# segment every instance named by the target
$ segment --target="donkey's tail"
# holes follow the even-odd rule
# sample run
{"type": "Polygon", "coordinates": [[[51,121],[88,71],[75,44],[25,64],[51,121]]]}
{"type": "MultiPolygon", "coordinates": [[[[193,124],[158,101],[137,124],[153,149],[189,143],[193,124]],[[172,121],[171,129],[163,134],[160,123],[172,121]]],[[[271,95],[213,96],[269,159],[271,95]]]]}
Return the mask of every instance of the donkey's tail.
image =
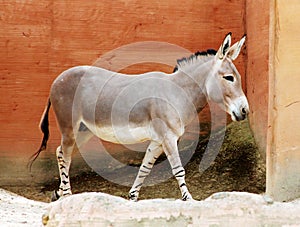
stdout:
{"type": "Polygon", "coordinates": [[[28,166],[31,173],[31,168],[33,163],[38,157],[40,153],[44,150],[46,150],[47,144],[47,142],[49,138],[49,118],[48,120],[49,111],[51,104],[50,99],[48,99],[48,102],[41,118],[40,124],[39,126],[44,135],[43,134],[43,138],[40,147],[30,158],[27,166],[28,166]]]}

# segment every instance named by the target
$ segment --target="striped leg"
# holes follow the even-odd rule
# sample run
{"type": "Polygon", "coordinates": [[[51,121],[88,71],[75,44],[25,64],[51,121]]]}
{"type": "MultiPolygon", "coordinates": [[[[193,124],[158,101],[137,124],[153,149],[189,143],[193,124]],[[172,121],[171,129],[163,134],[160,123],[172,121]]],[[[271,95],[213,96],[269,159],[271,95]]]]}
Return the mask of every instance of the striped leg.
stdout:
{"type": "Polygon", "coordinates": [[[185,180],[185,171],[183,167],[180,159],[178,150],[177,143],[178,138],[172,136],[168,137],[167,137],[163,144],[163,148],[165,153],[166,153],[167,157],[172,169],[172,172],[176,179],[180,188],[182,196],[182,201],[192,200],[192,197],[187,188],[185,180]]]}
{"type": "Polygon", "coordinates": [[[137,201],[138,199],[140,188],[142,187],[144,180],[149,174],[157,158],[161,155],[162,151],[162,149],[161,145],[154,142],[151,142],[148,147],[144,158],[141,166],[140,167],[138,174],[131,189],[129,193],[129,199],[133,201],[137,201]]]}
{"type": "Polygon", "coordinates": [[[74,142],[71,140],[67,141],[69,142],[64,141],[63,140],[62,145],[57,148],[56,152],[58,164],[60,179],[60,183],[59,190],[54,192],[52,196],[51,200],[54,201],[58,199],[62,196],[70,195],[72,194],[71,189],[69,175],[69,170],[71,162],[71,156],[74,146],[74,142]]]}
{"type": "MultiPolygon", "coordinates": [[[[53,192],[51,200],[54,201],[58,200],[61,196],[68,195],[72,194],[71,189],[69,175],[69,170],[71,162],[71,154],[73,150],[75,145],[72,141],[72,136],[69,143],[70,144],[72,145],[68,145],[65,143],[66,150],[68,151],[67,153],[63,152],[62,146],[59,146],[56,151],[60,177],[60,186],[58,191],[53,192]]],[[[77,133],[76,146],[79,148],[83,145],[93,137],[93,134],[84,126],[82,126],[77,133]]]]}

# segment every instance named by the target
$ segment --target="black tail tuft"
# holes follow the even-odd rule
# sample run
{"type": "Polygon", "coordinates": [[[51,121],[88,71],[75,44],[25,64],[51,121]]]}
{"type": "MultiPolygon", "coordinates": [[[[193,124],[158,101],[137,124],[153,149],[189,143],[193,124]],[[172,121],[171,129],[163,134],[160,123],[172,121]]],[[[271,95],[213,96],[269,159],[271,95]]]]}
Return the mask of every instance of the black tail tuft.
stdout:
{"type": "Polygon", "coordinates": [[[48,102],[41,119],[40,126],[40,128],[44,135],[39,149],[30,157],[27,167],[28,167],[30,172],[31,172],[31,169],[34,162],[38,157],[41,152],[47,148],[47,142],[49,138],[49,118],[48,120],[49,111],[51,104],[50,99],[48,99],[48,102]]]}

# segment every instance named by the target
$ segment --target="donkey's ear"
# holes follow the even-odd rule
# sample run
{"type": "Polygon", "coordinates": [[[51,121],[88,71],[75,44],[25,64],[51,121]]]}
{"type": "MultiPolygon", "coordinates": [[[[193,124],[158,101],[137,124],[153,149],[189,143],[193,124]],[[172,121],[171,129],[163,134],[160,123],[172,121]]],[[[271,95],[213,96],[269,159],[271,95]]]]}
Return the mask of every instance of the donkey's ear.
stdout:
{"type": "Polygon", "coordinates": [[[230,48],[231,42],[231,37],[232,33],[231,32],[227,34],[224,40],[217,53],[218,58],[222,60],[227,54],[230,48]]]}
{"type": "Polygon", "coordinates": [[[244,35],[240,41],[235,43],[235,44],[229,49],[228,56],[231,60],[235,60],[238,56],[245,41],[246,37],[246,35],[244,35]]]}

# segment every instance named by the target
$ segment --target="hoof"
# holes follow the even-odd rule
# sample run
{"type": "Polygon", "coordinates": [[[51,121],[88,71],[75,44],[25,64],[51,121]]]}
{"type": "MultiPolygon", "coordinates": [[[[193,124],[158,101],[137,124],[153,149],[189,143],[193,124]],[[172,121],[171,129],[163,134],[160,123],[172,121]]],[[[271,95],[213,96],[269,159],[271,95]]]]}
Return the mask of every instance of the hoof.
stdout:
{"type": "Polygon", "coordinates": [[[194,201],[194,200],[190,194],[185,195],[183,198],[182,196],[182,201],[194,201]]]}
{"type": "Polygon", "coordinates": [[[138,196],[137,195],[133,193],[129,193],[129,197],[128,195],[130,201],[137,202],[138,200],[138,196]]]}
{"type": "Polygon", "coordinates": [[[139,200],[136,198],[129,198],[129,201],[136,202],[139,200]]]}
{"type": "Polygon", "coordinates": [[[55,189],[52,193],[51,200],[51,202],[57,201],[60,197],[60,196],[55,189]]]}

